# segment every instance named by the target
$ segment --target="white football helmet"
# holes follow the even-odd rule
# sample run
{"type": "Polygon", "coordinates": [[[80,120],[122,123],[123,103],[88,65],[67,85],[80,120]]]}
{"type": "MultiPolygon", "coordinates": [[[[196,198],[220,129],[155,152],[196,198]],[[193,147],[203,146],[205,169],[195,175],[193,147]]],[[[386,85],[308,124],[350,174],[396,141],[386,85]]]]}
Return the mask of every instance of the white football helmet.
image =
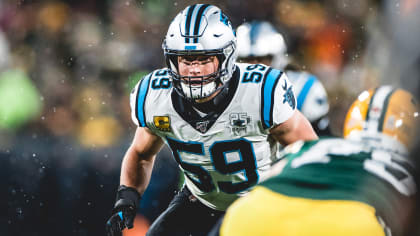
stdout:
{"type": "Polygon", "coordinates": [[[297,107],[311,123],[327,115],[329,108],[328,99],[326,91],[324,87],[320,81],[313,75],[309,73],[302,71],[286,71],[287,76],[294,86],[295,91],[297,100],[297,107]]]}
{"type": "Polygon", "coordinates": [[[328,98],[326,90],[322,84],[315,75],[309,73],[304,71],[286,70],[286,73],[291,83],[293,84],[297,101],[297,107],[300,112],[311,122],[312,126],[318,135],[322,136],[326,136],[331,135],[329,117],[328,119],[329,105],[328,98]]]}
{"type": "Polygon", "coordinates": [[[237,55],[236,48],[236,39],[234,31],[228,18],[218,7],[207,4],[196,4],[187,7],[175,17],[170,25],[166,36],[162,46],[164,51],[167,65],[170,72],[175,90],[182,96],[192,101],[210,96],[225,86],[227,81],[231,78],[235,68],[235,63],[237,55]],[[184,56],[187,55],[195,55],[216,56],[219,61],[219,67],[216,72],[203,76],[181,76],[178,72],[178,56],[184,56]],[[201,83],[196,82],[197,78],[201,79],[201,83]],[[193,78],[195,83],[190,83],[193,78]]]}
{"type": "Polygon", "coordinates": [[[237,28],[238,52],[238,57],[243,59],[248,58],[254,58],[271,57],[271,66],[275,68],[282,69],[285,67],[288,62],[288,59],[286,55],[287,49],[283,36],[275,29],[273,25],[268,22],[264,21],[253,21],[244,23],[237,28]]]}

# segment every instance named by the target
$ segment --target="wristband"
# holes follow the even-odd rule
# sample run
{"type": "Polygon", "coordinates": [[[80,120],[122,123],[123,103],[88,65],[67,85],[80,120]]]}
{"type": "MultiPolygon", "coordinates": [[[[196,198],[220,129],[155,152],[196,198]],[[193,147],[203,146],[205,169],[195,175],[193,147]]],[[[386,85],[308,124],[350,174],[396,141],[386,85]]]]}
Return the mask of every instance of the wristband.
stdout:
{"type": "Polygon", "coordinates": [[[119,206],[120,204],[124,202],[125,203],[124,205],[128,204],[134,206],[136,210],[138,206],[141,199],[141,196],[135,188],[124,186],[126,185],[120,185],[118,188],[117,194],[115,207],[119,206]]]}

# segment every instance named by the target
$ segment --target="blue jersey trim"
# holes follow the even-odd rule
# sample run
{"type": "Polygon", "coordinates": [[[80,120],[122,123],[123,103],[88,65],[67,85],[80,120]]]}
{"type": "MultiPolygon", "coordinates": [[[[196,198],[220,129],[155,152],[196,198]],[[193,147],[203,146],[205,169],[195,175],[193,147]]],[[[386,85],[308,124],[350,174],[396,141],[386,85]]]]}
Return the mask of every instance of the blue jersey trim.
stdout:
{"type": "Polygon", "coordinates": [[[142,127],[146,127],[145,116],[144,106],[145,102],[149,87],[150,79],[152,75],[152,73],[150,73],[149,76],[148,76],[143,79],[142,80],[139,86],[139,90],[137,100],[137,104],[136,108],[137,110],[136,112],[139,123],[139,125],[142,127]]]}
{"type": "Polygon", "coordinates": [[[266,129],[271,127],[273,123],[273,115],[274,93],[275,89],[281,75],[284,72],[277,70],[274,69],[267,72],[268,73],[263,83],[262,88],[262,119],[263,127],[266,129]]]}
{"type": "Polygon", "coordinates": [[[308,94],[311,88],[316,81],[317,80],[315,76],[313,75],[311,75],[306,82],[300,92],[297,98],[297,106],[298,110],[301,110],[308,94]]]}

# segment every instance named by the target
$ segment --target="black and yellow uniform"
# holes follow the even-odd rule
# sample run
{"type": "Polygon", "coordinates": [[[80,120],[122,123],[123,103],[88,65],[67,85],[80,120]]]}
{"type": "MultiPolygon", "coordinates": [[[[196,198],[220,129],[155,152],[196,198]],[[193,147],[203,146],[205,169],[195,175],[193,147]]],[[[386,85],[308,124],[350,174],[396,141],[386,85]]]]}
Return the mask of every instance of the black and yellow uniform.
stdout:
{"type": "Polygon", "coordinates": [[[320,140],[307,142],[300,142],[286,148],[285,159],[272,168],[274,172],[279,165],[284,165],[280,172],[260,184],[246,196],[240,199],[230,206],[220,229],[220,235],[227,236],[246,235],[286,235],[290,236],[299,235],[367,235],[371,236],[382,235],[400,235],[410,208],[410,198],[414,193],[416,188],[410,170],[410,164],[405,157],[399,154],[370,146],[365,143],[335,138],[325,138],[320,140]]]}

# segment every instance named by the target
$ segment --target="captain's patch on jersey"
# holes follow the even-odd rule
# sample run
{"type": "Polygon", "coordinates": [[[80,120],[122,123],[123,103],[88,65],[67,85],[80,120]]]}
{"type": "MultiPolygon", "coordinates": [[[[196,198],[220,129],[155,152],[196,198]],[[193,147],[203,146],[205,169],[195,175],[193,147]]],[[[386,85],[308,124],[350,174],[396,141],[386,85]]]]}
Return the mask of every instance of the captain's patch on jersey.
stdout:
{"type": "Polygon", "coordinates": [[[168,116],[154,116],[153,118],[154,124],[156,128],[162,131],[167,132],[171,131],[170,124],[170,117],[168,116]]]}
{"type": "Polygon", "coordinates": [[[285,91],[285,92],[283,96],[283,103],[285,103],[287,102],[292,109],[295,109],[296,104],[294,94],[291,86],[288,87],[287,82],[288,81],[284,80],[284,85],[282,87],[285,91]]]}

